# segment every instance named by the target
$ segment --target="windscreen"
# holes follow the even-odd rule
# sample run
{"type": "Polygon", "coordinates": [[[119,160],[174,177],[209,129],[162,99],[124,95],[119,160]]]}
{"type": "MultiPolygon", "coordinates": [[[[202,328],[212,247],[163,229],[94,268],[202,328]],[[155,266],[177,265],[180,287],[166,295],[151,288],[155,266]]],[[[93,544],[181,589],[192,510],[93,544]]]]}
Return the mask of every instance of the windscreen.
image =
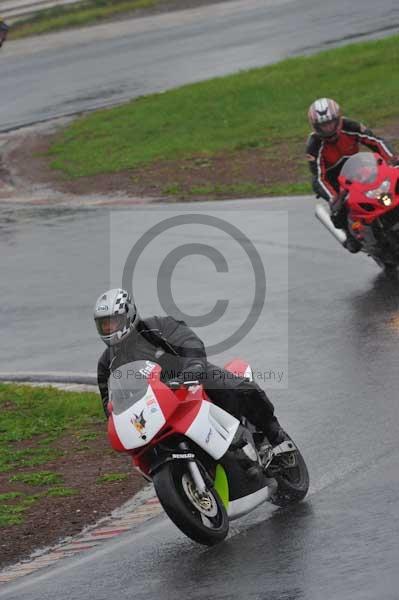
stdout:
{"type": "Polygon", "coordinates": [[[148,381],[148,377],[156,364],[149,361],[135,361],[126,364],[115,369],[111,372],[108,382],[109,399],[112,403],[114,415],[118,415],[125,411],[144,397],[149,386],[148,381]]]}
{"type": "Polygon", "coordinates": [[[354,155],[347,160],[341,171],[340,175],[352,182],[357,182],[365,184],[371,184],[377,179],[378,167],[374,154],[366,152],[362,152],[354,155]]]}

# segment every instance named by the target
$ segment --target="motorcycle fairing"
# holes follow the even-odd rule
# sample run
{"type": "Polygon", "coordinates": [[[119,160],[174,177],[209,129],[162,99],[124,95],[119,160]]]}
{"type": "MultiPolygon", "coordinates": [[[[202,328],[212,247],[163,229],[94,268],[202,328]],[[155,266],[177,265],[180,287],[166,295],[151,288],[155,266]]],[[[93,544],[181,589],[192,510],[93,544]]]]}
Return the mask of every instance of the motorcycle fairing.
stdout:
{"type": "Polygon", "coordinates": [[[223,456],[227,451],[239,426],[239,420],[219,407],[205,400],[203,400],[200,408],[194,420],[184,433],[186,437],[192,440],[213,458],[217,460],[223,456]]]}
{"type": "Polygon", "coordinates": [[[229,503],[229,489],[227,476],[225,470],[221,464],[217,464],[214,483],[214,487],[223,503],[226,509],[228,509],[229,503]]]}
{"type": "Polygon", "coordinates": [[[262,503],[270,499],[277,487],[277,482],[273,479],[269,480],[269,484],[248,495],[242,497],[235,500],[230,501],[227,511],[229,519],[232,520],[236,519],[246,514],[262,503]]]}
{"type": "MultiPolygon", "coordinates": [[[[229,456],[230,452],[223,460],[223,464],[228,480],[230,501],[227,511],[230,520],[233,520],[251,511],[257,506],[270,499],[275,493],[278,487],[276,479],[265,476],[255,481],[243,477],[240,472],[238,463],[229,456]]],[[[292,452],[296,447],[292,440],[286,440],[273,448],[273,455],[277,456],[288,452],[292,452]]]]}
{"type": "Polygon", "coordinates": [[[360,220],[364,225],[369,225],[379,218],[398,208],[399,204],[398,192],[397,192],[399,177],[399,173],[398,169],[389,165],[376,153],[372,154],[368,152],[359,152],[348,159],[343,168],[338,178],[341,190],[346,190],[349,194],[347,201],[348,213],[353,222],[360,220]],[[389,182],[389,188],[385,191],[391,195],[391,205],[385,206],[379,201],[378,197],[367,197],[367,193],[377,189],[385,181],[389,182]],[[361,176],[364,171],[371,174],[369,178],[361,176]]]}
{"type": "Polygon", "coordinates": [[[166,422],[165,418],[155,395],[150,385],[149,385],[144,396],[126,410],[120,414],[112,413],[110,417],[117,436],[125,449],[130,450],[141,447],[149,443],[162,428],[166,422]]]}
{"type": "Polygon", "coordinates": [[[226,508],[229,519],[233,520],[251,511],[259,505],[270,499],[277,486],[276,480],[265,477],[254,480],[247,477],[245,472],[233,457],[233,453],[228,453],[222,460],[223,464],[217,465],[214,487],[226,508]]]}

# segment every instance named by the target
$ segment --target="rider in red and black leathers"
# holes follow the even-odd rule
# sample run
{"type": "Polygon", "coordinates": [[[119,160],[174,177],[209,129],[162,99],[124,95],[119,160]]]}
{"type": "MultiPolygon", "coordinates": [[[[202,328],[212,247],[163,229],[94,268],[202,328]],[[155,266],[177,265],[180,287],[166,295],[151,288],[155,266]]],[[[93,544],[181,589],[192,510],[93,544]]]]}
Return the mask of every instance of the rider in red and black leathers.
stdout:
{"type": "Polygon", "coordinates": [[[315,193],[330,202],[339,192],[338,176],[347,158],[360,151],[360,145],[366,146],[372,151],[380,154],[384,160],[392,159],[394,155],[393,151],[383,139],[377,136],[369,129],[359,122],[343,117],[341,126],[336,136],[332,139],[320,137],[315,131],[309,136],[306,149],[310,169],[313,177],[312,186],[315,193]]]}
{"type": "Polygon", "coordinates": [[[312,187],[317,196],[323,198],[329,202],[332,214],[331,218],[336,227],[345,229],[347,234],[347,241],[345,245],[350,252],[358,252],[361,246],[348,229],[347,224],[347,217],[345,204],[339,194],[339,188],[338,177],[344,164],[349,157],[360,151],[360,146],[364,146],[373,152],[380,154],[385,161],[394,161],[395,157],[391,147],[381,138],[377,136],[362,123],[342,117],[339,105],[334,100],[327,98],[321,98],[312,103],[308,113],[309,121],[313,129],[307,141],[306,152],[309,166],[312,176],[312,187]]]}

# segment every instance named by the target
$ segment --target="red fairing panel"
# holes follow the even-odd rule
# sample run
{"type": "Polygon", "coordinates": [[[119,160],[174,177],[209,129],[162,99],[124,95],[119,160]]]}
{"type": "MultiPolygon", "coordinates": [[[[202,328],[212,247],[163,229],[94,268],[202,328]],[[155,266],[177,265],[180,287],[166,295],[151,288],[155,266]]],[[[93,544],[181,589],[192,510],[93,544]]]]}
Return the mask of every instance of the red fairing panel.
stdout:
{"type": "MultiPolygon", "coordinates": [[[[376,154],[376,164],[378,168],[375,179],[372,181],[364,183],[355,180],[351,181],[346,179],[344,175],[339,175],[339,181],[342,188],[349,192],[349,196],[347,202],[348,209],[351,219],[360,221],[365,224],[371,224],[374,220],[396,208],[399,206],[399,197],[397,193],[399,174],[399,169],[388,165],[376,154]],[[389,181],[390,185],[386,192],[390,194],[392,198],[392,203],[387,207],[381,204],[378,199],[367,197],[366,193],[378,188],[384,181],[389,181]]],[[[352,157],[353,159],[359,155],[352,157]]]]}
{"type": "Polygon", "coordinates": [[[126,450],[122,444],[119,438],[115,429],[113,418],[111,414],[108,419],[108,437],[111,445],[113,449],[119,452],[125,452],[126,450]]]}

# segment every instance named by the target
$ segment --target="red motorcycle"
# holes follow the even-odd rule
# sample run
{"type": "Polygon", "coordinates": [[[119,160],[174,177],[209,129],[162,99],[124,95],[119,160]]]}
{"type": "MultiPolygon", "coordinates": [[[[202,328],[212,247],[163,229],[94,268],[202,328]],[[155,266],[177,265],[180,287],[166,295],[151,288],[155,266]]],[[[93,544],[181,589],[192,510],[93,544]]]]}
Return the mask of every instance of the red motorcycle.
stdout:
{"type": "MultiPolygon", "coordinates": [[[[343,200],[346,205],[348,220],[348,227],[352,234],[361,244],[361,250],[373,258],[379,266],[390,269],[396,268],[399,264],[399,168],[388,165],[378,154],[363,152],[354,155],[345,162],[338,179],[343,200]]],[[[316,215],[320,220],[338,240],[342,244],[346,241],[346,235],[344,231],[335,228],[325,207],[321,205],[316,205],[316,215]]]]}
{"type": "MultiPolygon", "coordinates": [[[[111,373],[108,384],[110,401],[109,406],[108,434],[111,445],[116,451],[130,453],[134,465],[146,479],[153,482],[157,496],[165,511],[178,528],[195,541],[207,545],[213,545],[225,539],[229,529],[229,521],[249,512],[267,500],[279,506],[286,506],[302,500],[308,491],[309,477],[303,457],[289,436],[275,448],[245,419],[239,420],[210,401],[201,385],[196,381],[182,383],[174,382],[164,383],[161,379],[161,366],[149,361],[135,361],[119,368],[111,373]]],[[[243,361],[236,360],[225,366],[233,374],[253,379],[251,367],[243,361]]]]}

